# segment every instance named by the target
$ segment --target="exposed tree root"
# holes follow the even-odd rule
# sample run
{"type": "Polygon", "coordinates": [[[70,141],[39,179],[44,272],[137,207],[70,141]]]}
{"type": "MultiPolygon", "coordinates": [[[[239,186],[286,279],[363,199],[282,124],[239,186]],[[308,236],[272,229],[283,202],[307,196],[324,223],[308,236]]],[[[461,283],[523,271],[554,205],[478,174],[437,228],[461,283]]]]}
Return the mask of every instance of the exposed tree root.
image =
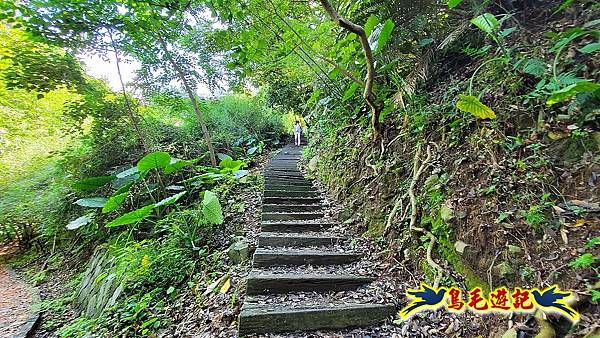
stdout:
{"type": "MultiPolygon", "coordinates": [[[[417,220],[418,212],[416,200],[415,189],[416,185],[425,169],[429,166],[433,155],[431,150],[431,146],[428,145],[426,150],[427,154],[426,158],[420,163],[420,159],[422,152],[422,146],[419,144],[415,153],[413,164],[413,173],[410,185],[408,191],[397,200],[387,219],[385,232],[387,235],[392,228],[397,212],[403,208],[403,201],[408,195],[410,202],[410,207],[411,211],[409,225],[409,232],[419,232],[429,237],[430,241],[427,250],[426,259],[428,264],[436,271],[436,275],[433,286],[437,288],[440,280],[445,270],[437,263],[433,260],[432,255],[433,248],[437,240],[434,234],[424,228],[415,226],[417,220]]],[[[406,218],[407,208],[403,213],[398,223],[402,224],[406,218]]]]}
{"type": "Polygon", "coordinates": [[[369,169],[373,170],[374,175],[378,176],[379,175],[378,170],[378,168],[370,162],[370,159],[373,153],[371,153],[366,157],[364,162],[366,167],[371,168],[369,169]]]}

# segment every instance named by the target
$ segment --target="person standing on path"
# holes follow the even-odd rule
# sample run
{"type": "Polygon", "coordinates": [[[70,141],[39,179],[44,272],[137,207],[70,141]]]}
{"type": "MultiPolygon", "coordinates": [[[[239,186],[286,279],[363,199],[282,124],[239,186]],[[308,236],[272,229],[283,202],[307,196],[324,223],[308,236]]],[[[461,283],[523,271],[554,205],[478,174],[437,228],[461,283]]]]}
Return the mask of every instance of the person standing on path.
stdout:
{"type": "Polygon", "coordinates": [[[294,127],[295,140],[295,144],[296,146],[300,146],[301,139],[301,135],[302,129],[300,122],[297,120],[294,127]]]}

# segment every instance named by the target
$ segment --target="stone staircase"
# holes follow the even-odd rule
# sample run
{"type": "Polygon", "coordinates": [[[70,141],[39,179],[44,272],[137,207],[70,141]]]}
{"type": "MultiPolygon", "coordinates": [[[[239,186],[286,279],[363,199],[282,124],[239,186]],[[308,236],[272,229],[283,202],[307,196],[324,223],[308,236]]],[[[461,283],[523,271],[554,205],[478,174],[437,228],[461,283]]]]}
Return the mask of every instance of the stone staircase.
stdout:
{"type": "Polygon", "coordinates": [[[327,294],[357,289],[369,284],[374,278],[348,273],[344,269],[344,265],[361,260],[361,255],[347,249],[346,239],[326,232],[335,224],[327,219],[321,197],[310,180],[305,179],[298,166],[302,148],[290,145],[274,157],[264,172],[265,184],[261,230],[253,260],[253,270],[247,278],[247,296],[239,317],[239,337],[260,334],[299,331],[324,330],[336,330],[373,325],[393,315],[395,310],[393,305],[361,302],[335,301],[326,298],[327,294]],[[335,272],[315,272],[310,267],[330,267],[335,272]],[[273,302],[265,301],[265,297],[273,297],[273,302]]]}

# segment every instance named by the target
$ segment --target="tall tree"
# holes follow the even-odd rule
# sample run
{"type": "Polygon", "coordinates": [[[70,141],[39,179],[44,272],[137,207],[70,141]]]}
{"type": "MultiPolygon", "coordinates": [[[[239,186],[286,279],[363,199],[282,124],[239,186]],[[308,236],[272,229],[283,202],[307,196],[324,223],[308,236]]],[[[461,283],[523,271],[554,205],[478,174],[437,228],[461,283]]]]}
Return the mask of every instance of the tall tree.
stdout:
{"type": "Polygon", "coordinates": [[[23,21],[26,30],[43,38],[50,43],[68,48],[75,51],[87,51],[104,56],[110,52],[114,53],[116,62],[116,69],[121,83],[123,100],[133,128],[143,149],[148,152],[145,138],[139,125],[139,117],[132,107],[122,78],[118,46],[113,38],[114,33],[123,27],[119,12],[119,3],[111,0],[103,1],[82,1],[74,2],[58,0],[36,0],[34,1],[26,1],[15,5],[15,9],[21,14],[19,18],[23,21]]]}
{"type": "Polygon", "coordinates": [[[187,79],[185,74],[180,66],[174,59],[169,51],[168,47],[163,37],[159,33],[158,38],[164,53],[165,57],[172,66],[184,87],[185,90],[191,102],[199,123],[202,129],[203,134],[209,150],[209,154],[212,165],[216,167],[217,165],[215,153],[210,134],[207,127],[205,122],[194,92],[187,79]]]}
{"type": "Polygon", "coordinates": [[[174,76],[180,80],[191,101],[201,127],[213,167],[217,165],[214,147],[207,127],[202,116],[193,88],[194,75],[185,71],[181,63],[174,59],[167,47],[165,31],[177,33],[175,29],[182,28],[185,21],[185,12],[192,2],[174,1],[166,3],[149,3],[137,1],[122,1],[106,0],[101,2],[88,0],[75,3],[61,0],[36,0],[17,5],[28,30],[52,42],[75,49],[85,49],[102,54],[112,51],[115,55],[118,72],[126,107],[131,116],[132,124],[139,136],[142,146],[146,148],[137,117],[133,111],[121,75],[119,57],[119,51],[126,51],[141,59],[156,52],[156,42],[161,42],[158,46],[165,58],[162,63],[163,69],[166,64],[172,65],[174,76]],[[166,30],[160,32],[160,38],[158,32],[162,27],[166,30]]]}
{"type": "Polygon", "coordinates": [[[189,3],[177,5],[174,1],[168,8],[157,4],[141,3],[134,1],[124,1],[128,11],[122,18],[124,25],[123,31],[125,36],[122,47],[136,57],[144,66],[149,68],[145,75],[150,75],[153,71],[161,74],[156,80],[166,85],[174,79],[178,80],[182,85],[189,99],[202,131],[203,137],[208,149],[210,162],[213,166],[217,166],[216,154],[210,133],[203,116],[195,91],[198,83],[202,80],[198,70],[200,66],[193,55],[178,52],[183,50],[176,40],[190,32],[191,26],[187,23],[186,16],[189,3]],[[175,46],[176,50],[169,50],[170,46],[175,46]]]}

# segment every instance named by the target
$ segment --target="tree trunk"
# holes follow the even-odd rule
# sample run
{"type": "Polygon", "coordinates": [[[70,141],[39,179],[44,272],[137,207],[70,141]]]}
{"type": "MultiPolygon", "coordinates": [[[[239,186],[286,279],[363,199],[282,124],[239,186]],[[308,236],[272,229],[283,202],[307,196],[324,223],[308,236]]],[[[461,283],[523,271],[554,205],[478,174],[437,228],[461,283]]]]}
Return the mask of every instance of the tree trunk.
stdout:
{"type": "Polygon", "coordinates": [[[374,131],[374,138],[377,139],[381,136],[381,125],[379,121],[380,110],[376,103],[376,101],[373,90],[375,75],[375,70],[373,54],[365,31],[362,27],[339,15],[339,14],[327,0],[320,0],[321,5],[333,21],[339,26],[359,36],[360,41],[366,61],[367,69],[367,77],[364,88],[363,96],[371,109],[372,115],[371,123],[374,131]]]}
{"type": "Polygon", "coordinates": [[[181,68],[173,59],[162,36],[158,34],[158,38],[162,48],[168,61],[172,66],[175,70],[182,83],[187,94],[188,95],[202,130],[209,152],[211,164],[215,167],[217,166],[217,163],[214,149],[210,135],[197,101],[193,91],[186,80],[184,72],[181,68]]]}
{"type": "Polygon", "coordinates": [[[132,124],[141,144],[143,149],[145,153],[148,153],[149,151],[142,133],[136,116],[134,113],[128,98],[125,85],[123,81],[122,75],[120,67],[119,54],[112,37],[112,33],[109,33],[110,38],[112,47],[115,55],[116,66],[121,87],[125,105],[125,107],[130,117],[132,124]]]}

